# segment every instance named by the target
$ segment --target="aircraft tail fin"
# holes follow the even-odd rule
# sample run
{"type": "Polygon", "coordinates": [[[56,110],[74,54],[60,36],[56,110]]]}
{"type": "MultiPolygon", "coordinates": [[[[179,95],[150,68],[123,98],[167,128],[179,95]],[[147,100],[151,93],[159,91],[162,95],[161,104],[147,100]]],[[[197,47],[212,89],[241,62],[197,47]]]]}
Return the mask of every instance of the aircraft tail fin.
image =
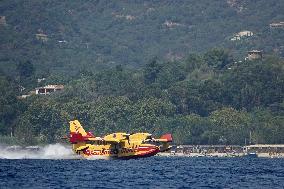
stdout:
{"type": "Polygon", "coordinates": [[[86,136],[87,134],[85,130],[83,128],[78,120],[76,120],[68,122],[70,123],[70,133],[79,133],[83,136],[86,136]]]}
{"type": "Polygon", "coordinates": [[[160,139],[162,139],[166,142],[172,142],[173,140],[172,135],[170,134],[165,134],[161,136],[160,139]]]}
{"type": "Polygon", "coordinates": [[[70,138],[69,138],[71,143],[74,144],[80,142],[84,142],[90,139],[90,138],[94,138],[94,135],[90,132],[86,132],[83,128],[79,121],[77,120],[72,121],[68,122],[70,123],[70,138]]]}
{"type": "Polygon", "coordinates": [[[160,139],[158,139],[162,144],[160,147],[160,152],[163,152],[168,150],[172,147],[168,144],[173,141],[172,135],[170,134],[165,134],[161,136],[160,139]]]}
{"type": "Polygon", "coordinates": [[[163,143],[165,143],[163,144],[168,143],[173,141],[172,135],[170,134],[166,134],[162,135],[159,139],[154,139],[154,141],[163,143]]]}

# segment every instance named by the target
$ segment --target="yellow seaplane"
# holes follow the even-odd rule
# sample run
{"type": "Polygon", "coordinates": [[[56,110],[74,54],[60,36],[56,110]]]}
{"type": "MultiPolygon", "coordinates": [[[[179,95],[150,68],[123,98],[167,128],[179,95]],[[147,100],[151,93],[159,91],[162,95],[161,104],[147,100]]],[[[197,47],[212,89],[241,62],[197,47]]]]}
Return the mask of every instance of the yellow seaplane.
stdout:
{"type": "Polygon", "coordinates": [[[172,138],[171,134],[164,134],[161,138],[157,139],[153,138],[151,133],[139,133],[129,134],[120,132],[116,133],[109,134],[103,137],[96,137],[90,132],[86,132],[83,128],[78,120],[74,120],[70,122],[70,133],[69,140],[72,145],[72,148],[75,153],[85,158],[92,159],[113,159],[111,158],[120,159],[130,159],[148,157],[153,156],[160,152],[166,151],[170,149],[169,143],[172,142],[172,138]]]}

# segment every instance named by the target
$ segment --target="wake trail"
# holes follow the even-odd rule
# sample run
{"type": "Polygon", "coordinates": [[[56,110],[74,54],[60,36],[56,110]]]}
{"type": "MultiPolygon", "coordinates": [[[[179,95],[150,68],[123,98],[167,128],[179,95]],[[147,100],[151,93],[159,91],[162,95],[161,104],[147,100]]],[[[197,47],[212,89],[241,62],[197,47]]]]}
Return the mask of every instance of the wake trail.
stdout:
{"type": "Polygon", "coordinates": [[[50,144],[42,147],[40,146],[32,146],[28,147],[14,146],[0,146],[0,159],[80,159],[80,156],[76,155],[71,149],[71,146],[68,146],[57,143],[58,144],[50,144]]]}

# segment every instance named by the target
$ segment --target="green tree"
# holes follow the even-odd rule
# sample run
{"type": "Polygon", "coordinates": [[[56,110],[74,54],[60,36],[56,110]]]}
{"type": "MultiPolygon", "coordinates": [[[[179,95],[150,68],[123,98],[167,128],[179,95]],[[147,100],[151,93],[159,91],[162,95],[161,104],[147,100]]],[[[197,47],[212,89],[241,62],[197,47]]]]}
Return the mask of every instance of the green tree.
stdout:
{"type": "Polygon", "coordinates": [[[255,107],[266,106],[270,104],[277,103],[281,103],[283,99],[284,87],[284,74],[283,67],[281,61],[277,62],[268,62],[264,61],[260,61],[248,62],[241,64],[237,67],[223,75],[222,79],[224,84],[224,104],[227,104],[237,108],[245,108],[249,110],[253,109],[255,107]]]}
{"type": "Polygon", "coordinates": [[[19,74],[20,78],[26,78],[32,76],[34,73],[35,69],[33,65],[30,61],[25,61],[27,62],[20,62],[17,66],[17,70],[19,74]]]}
{"type": "Polygon", "coordinates": [[[125,131],[123,132],[129,131],[130,127],[130,123],[129,123],[131,115],[131,111],[132,103],[127,97],[102,97],[97,101],[92,104],[91,110],[90,112],[91,114],[90,119],[91,117],[90,124],[92,125],[92,129],[101,134],[106,134],[112,132],[125,131]]]}
{"type": "Polygon", "coordinates": [[[17,117],[21,110],[19,108],[18,110],[19,104],[19,103],[17,99],[17,94],[16,92],[17,88],[14,82],[10,80],[9,81],[6,77],[0,76],[0,125],[1,123],[0,132],[3,135],[9,135],[14,133],[15,121],[17,117]]]}
{"type": "Polygon", "coordinates": [[[154,127],[155,123],[159,120],[160,117],[169,116],[173,116],[173,115],[175,111],[175,106],[171,103],[169,101],[165,101],[161,99],[153,98],[154,97],[146,99],[141,99],[136,103],[134,105],[132,109],[131,118],[131,125],[132,129],[137,131],[136,127],[137,128],[141,131],[146,131],[154,127]]]}
{"type": "Polygon", "coordinates": [[[181,62],[177,62],[170,62],[163,64],[162,68],[161,69],[157,75],[156,81],[158,82],[162,89],[168,88],[173,84],[176,82],[184,80],[186,78],[185,65],[181,62]]]}
{"type": "Polygon", "coordinates": [[[65,129],[62,129],[65,122],[67,121],[62,119],[60,108],[58,104],[54,101],[42,98],[37,98],[32,102],[25,113],[21,116],[19,120],[19,124],[17,128],[17,137],[21,139],[25,142],[29,144],[39,143],[52,143],[56,142],[59,138],[63,136],[64,133],[60,133],[65,129]],[[29,133],[22,133],[27,132],[29,133]]]}
{"type": "Polygon", "coordinates": [[[245,144],[245,140],[249,138],[249,134],[251,130],[251,120],[252,122],[250,115],[246,112],[242,111],[238,111],[232,108],[223,108],[220,110],[213,111],[209,118],[211,120],[212,124],[212,133],[218,134],[214,137],[219,137],[214,140],[218,139],[218,143],[223,144],[238,144],[242,145],[245,144]]]}
{"type": "Polygon", "coordinates": [[[205,136],[204,138],[204,134],[210,127],[210,123],[208,120],[208,118],[204,118],[194,114],[190,114],[192,115],[177,116],[171,117],[165,117],[156,122],[156,126],[157,124],[156,132],[160,135],[164,134],[165,133],[172,133],[173,135],[175,145],[176,144],[208,144],[208,140],[205,136]]]}
{"type": "Polygon", "coordinates": [[[283,140],[284,124],[284,116],[282,115],[275,115],[270,111],[267,109],[260,108],[262,109],[256,109],[251,113],[253,120],[253,124],[252,137],[251,139],[253,143],[258,143],[263,144],[261,143],[267,144],[265,143],[272,144],[276,144],[283,143],[284,139],[283,140]]]}
{"type": "Polygon", "coordinates": [[[190,54],[187,58],[185,62],[186,64],[186,69],[188,72],[192,72],[193,70],[201,68],[201,66],[205,64],[202,56],[195,54],[190,54]]]}
{"type": "Polygon", "coordinates": [[[215,48],[215,49],[210,50],[206,53],[204,55],[205,62],[210,66],[214,68],[215,69],[221,70],[225,68],[228,65],[233,62],[232,57],[229,53],[229,52],[223,49],[219,49],[215,48]]]}
{"type": "Polygon", "coordinates": [[[155,82],[156,82],[157,76],[158,78],[158,73],[160,72],[162,65],[158,62],[157,58],[154,58],[150,63],[146,64],[145,68],[144,69],[144,82],[147,84],[151,84],[155,82]]]}

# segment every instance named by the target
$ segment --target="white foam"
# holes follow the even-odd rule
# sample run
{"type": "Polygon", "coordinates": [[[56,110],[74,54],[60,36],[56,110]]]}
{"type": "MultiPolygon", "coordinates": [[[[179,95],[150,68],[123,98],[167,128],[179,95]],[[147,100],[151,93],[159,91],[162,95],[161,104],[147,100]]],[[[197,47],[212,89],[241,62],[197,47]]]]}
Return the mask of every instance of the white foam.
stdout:
{"type": "Polygon", "coordinates": [[[95,155],[97,156],[92,156],[85,158],[88,160],[108,160],[113,159],[111,157],[107,156],[103,156],[95,155]]]}
{"type": "Polygon", "coordinates": [[[75,154],[71,151],[71,146],[65,146],[61,144],[57,143],[58,144],[52,144],[41,147],[37,146],[27,147],[26,148],[18,146],[12,146],[0,147],[0,159],[79,159],[80,157],[75,154]]]}

